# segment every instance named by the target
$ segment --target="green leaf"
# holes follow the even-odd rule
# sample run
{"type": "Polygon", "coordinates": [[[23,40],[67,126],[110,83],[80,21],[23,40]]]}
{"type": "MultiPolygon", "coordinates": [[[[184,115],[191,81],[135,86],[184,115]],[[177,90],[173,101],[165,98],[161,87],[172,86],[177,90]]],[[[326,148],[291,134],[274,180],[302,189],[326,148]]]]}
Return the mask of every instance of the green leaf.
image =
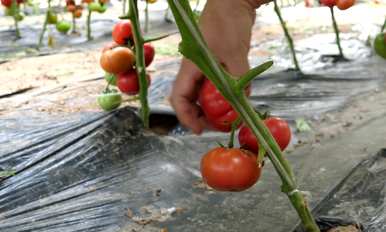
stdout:
{"type": "Polygon", "coordinates": [[[296,127],[299,132],[305,132],[310,131],[312,130],[310,126],[305,120],[306,119],[301,118],[300,119],[296,119],[296,127]]]}

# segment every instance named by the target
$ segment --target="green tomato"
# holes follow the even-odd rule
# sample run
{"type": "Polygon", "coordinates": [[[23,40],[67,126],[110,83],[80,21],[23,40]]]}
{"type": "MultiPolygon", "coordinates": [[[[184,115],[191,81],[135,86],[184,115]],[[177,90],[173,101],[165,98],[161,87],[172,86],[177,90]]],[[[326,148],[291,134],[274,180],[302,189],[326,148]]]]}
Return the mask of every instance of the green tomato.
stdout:
{"type": "Polygon", "coordinates": [[[386,59],[386,33],[381,33],[377,35],[374,41],[374,47],[375,51],[377,54],[385,59],[386,59]]]}
{"type": "Polygon", "coordinates": [[[106,92],[101,94],[97,97],[97,101],[99,105],[103,110],[108,111],[114,110],[120,106],[122,102],[122,99],[121,94],[115,91],[110,91],[112,92],[106,92]]]}
{"type": "Polygon", "coordinates": [[[71,28],[71,23],[66,21],[58,21],[56,24],[56,28],[59,32],[63,33],[67,33],[71,28]]]}
{"type": "Polygon", "coordinates": [[[56,24],[58,21],[57,13],[56,15],[54,12],[50,11],[48,11],[47,16],[47,23],[50,24],[56,24]]]}
{"type": "Polygon", "coordinates": [[[114,74],[108,73],[105,74],[105,79],[107,82],[108,83],[111,85],[116,86],[117,80],[117,78],[114,74]]]}
{"type": "Polygon", "coordinates": [[[19,13],[14,16],[17,21],[22,21],[24,19],[24,15],[21,13],[19,13]]]}
{"type": "Polygon", "coordinates": [[[98,11],[99,13],[103,13],[107,10],[107,6],[105,3],[103,6],[102,4],[98,11]]]}
{"type": "Polygon", "coordinates": [[[88,4],[88,9],[91,11],[95,12],[99,12],[99,10],[101,7],[100,3],[96,2],[92,2],[88,4]]]}

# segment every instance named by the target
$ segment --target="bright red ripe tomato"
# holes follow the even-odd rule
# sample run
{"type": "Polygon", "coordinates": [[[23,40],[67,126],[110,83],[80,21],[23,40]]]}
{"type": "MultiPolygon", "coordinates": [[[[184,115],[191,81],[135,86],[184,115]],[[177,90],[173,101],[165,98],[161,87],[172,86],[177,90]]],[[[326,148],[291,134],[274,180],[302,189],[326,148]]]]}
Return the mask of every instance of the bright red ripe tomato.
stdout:
{"type": "Polygon", "coordinates": [[[12,3],[12,0],[1,0],[1,4],[6,7],[11,7],[12,3]]]}
{"type": "Polygon", "coordinates": [[[336,5],[336,1],[338,0],[320,0],[320,4],[328,7],[332,7],[336,5]]]}
{"type": "Polygon", "coordinates": [[[152,62],[154,58],[155,54],[155,50],[153,46],[151,44],[147,43],[148,44],[144,44],[144,51],[145,63],[146,67],[150,65],[152,62]]]}
{"type": "Polygon", "coordinates": [[[351,7],[355,4],[355,0],[337,0],[336,3],[337,7],[341,10],[345,10],[351,7]]]}
{"type": "Polygon", "coordinates": [[[211,82],[207,79],[205,79],[199,91],[198,101],[209,123],[216,129],[223,132],[229,132],[231,129],[232,123],[237,119],[238,115],[236,111],[234,111],[232,107],[211,82]]]}
{"type": "MultiPolygon", "coordinates": [[[[120,91],[129,95],[135,95],[139,93],[139,87],[140,89],[139,82],[139,81],[137,73],[134,69],[126,73],[120,74],[119,73],[117,81],[117,85],[120,91]]],[[[148,75],[147,74],[148,86],[150,86],[151,82],[150,76],[148,75]]]]}
{"type": "Polygon", "coordinates": [[[129,20],[123,20],[114,25],[112,33],[113,40],[117,43],[121,45],[126,45],[129,39],[130,40],[132,37],[132,29],[131,24],[129,20]]]}
{"type": "MultiPolygon", "coordinates": [[[[263,121],[268,128],[281,149],[283,151],[288,145],[290,141],[291,137],[291,130],[286,121],[277,117],[269,117],[263,121]]],[[[240,146],[253,152],[257,153],[259,146],[256,138],[252,132],[249,127],[243,125],[239,132],[238,138],[239,140],[240,146]]]]}
{"type": "Polygon", "coordinates": [[[217,147],[205,154],[201,160],[201,172],[204,182],[208,184],[211,187],[219,191],[242,191],[248,189],[256,183],[260,176],[261,172],[261,168],[258,163],[256,155],[246,150],[241,149],[217,147]]]}

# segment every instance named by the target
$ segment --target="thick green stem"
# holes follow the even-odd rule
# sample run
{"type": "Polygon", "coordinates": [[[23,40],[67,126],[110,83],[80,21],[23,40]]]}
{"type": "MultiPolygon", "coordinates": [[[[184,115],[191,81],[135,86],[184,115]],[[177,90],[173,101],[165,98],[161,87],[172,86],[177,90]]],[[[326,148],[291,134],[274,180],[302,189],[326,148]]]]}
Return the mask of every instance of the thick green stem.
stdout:
{"type": "Polygon", "coordinates": [[[148,86],[145,61],[144,54],[144,48],[143,50],[144,40],[141,31],[139,20],[137,4],[137,0],[129,0],[129,11],[128,15],[131,21],[133,29],[134,44],[135,48],[136,62],[136,70],[139,78],[140,90],[140,99],[141,105],[140,114],[143,121],[145,127],[148,128],[149,126],[149,121],[150,111],[147,98],[148,92],[148,86]]]}
{"type": "Polygon", "coordinates": [[[149,4],[147,0],[144,2],[146,2],[145,9],[145,23],[144,32],[147,33],[149,29],[149,11],[148,6],[149,4]]]}
{"type": "Polygon", "coordinates": [[[239,114],[240,117],[244,122],[252,131],[257,138],[261,146],[268,152],[268,156],[281,179],[283,183],[282,187],[282,191],[287,194],[308,232],[318,232],[320,231],[313,218],[303,196],[298,189],[292,170],[288,162],[285,158],[276,142],[262,121],[249,102],[246,96],[240,88],[239,82],[235,80],[225,71],[221,65],[217,63],[213,55],[210,53],[194,19],[192,11],[187,0],[167,0],[170,6],[176,19],[177,24],[180,30],[182,37],[182,42],[180,49],[184,56],[192,60],[201,70],[207,77],[217,88],[239,114]],[[243,94],[236,94],[241,92],[243,94]]]}
{"type": "Polygon", "coordinates": [[[93,39],[91,33],[91,19],[92,11],[90,10],[88,10],[87,21],[87,37],[88,41],[91,41],[93,39]]]}
{"type": "Polygon", "coordinates": [[[281,12],[276,0],[274,0],[274,9],[278,17],[284,32],[286,38],[290,49],[293,61],[295,66],[295,70],[301,72],[301,71],[297,58],[294,46],[293,40],[289,32],[285,22],[281,14],[281,12]]]}
{"type": "Polygon", "coordinates": [[[334,9],[333,7],[330,7],[330,10],[332,18],[333,26],[336,37],[336,41],[339,51],[339,55],[342,57],[344,57],[343,51],[341,45],[340,37],[339,33],[339,29],[335,18],[334,9]]]}

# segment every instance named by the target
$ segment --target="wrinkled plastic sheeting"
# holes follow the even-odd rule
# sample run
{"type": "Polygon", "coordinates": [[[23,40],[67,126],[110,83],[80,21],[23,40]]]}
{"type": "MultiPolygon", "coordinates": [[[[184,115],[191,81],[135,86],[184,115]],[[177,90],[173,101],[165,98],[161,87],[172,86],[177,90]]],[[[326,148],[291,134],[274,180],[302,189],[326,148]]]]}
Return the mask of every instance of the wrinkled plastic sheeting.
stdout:
{"type": "MultiPolygon", "coordinates": [[[[34,231],[44,232],[61,231],[152,231],[159,232],[161,228],[166,228],[170,231],[206,231],[210,232],[227,231],[264,231],[287,232],[297,223],[297,217],[287,199],[279,190],[280,182],[271,164],[267,163],[260,182],[247,191],[236,193],[213,192],[202,183],[199,170],[199,163],[202,155],[218,141],[223,142],[227,140],[227,135],[216,133],[207,133],[203,136],[161,137],[143,130],[139,118],[128,108],[123,108],[111,113],[85,113],[59,117],[41,113],[19,112],[1,119],[0,142],[0,169],[6,170],[15,169],[16,174],[0,182],[0,231],[9,232],[34,231]]],[[[299,180],[300,186],[306,186],[313,194],[310,204],[312,208],[329,193],[330,185],[335,185],[342,175],[353,168],[344,157],[336,157],[332,162],[330,156],[321,157],[310,154],[306,156],[292,154],[289,158],[299,180]],[[319,175],[310,175],[309,170],[317,170],[321,167],[326,167],[339,172],[324,172],[319,175]]],[[[377,172],[386,166],[380,163],[371,169],[379,182],[385,178],[377,172]]],[[[374,202],[362,202],[366,206],[374,202]]]]}
{"type": "Polygon", "coordinates": [[[386,201],[386,149],[382,149],[376,156],[362,162],[338,185],[336,189],[332,191],[326,200],[322,201],[315,212],[320,215],[325,215],[344,218],[349,220],[353,220],[362,223],[366,232],[381,232],[386,231],[386,201]]]}

